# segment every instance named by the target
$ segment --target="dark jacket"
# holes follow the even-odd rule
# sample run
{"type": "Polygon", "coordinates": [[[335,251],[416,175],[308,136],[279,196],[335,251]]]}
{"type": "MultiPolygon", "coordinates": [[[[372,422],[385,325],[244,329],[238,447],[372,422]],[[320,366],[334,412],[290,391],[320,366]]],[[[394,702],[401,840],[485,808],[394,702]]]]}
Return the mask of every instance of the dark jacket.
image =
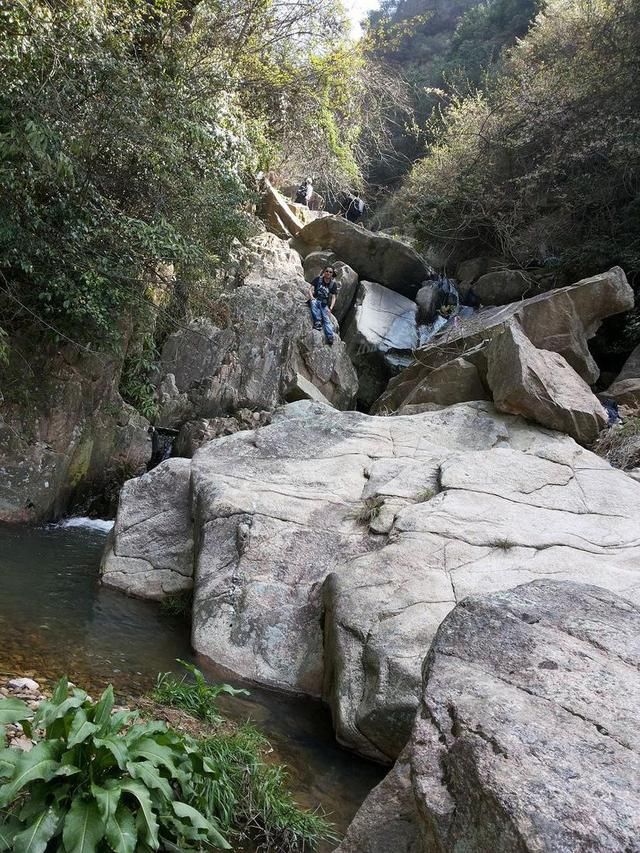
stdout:
{"type": "Polygon", "coordinates": [[[322,275],[318,275],[312,282],[311,285],[313,292],[314,298],[324,305],[328,305],[331,299],[331,295],[337,295],[338,287],[334,278],[327,284],[325,283],[322,275]]]}

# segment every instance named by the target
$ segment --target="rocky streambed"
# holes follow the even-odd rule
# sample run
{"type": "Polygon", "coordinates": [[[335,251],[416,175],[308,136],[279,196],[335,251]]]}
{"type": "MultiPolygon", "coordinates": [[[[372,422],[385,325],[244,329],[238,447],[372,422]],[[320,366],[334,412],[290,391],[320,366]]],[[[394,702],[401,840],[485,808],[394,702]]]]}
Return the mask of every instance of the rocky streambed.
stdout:
{"type": "MultiPolygon", "coordinates": [[[[212,666],[191,653],[188,628],[184,620],[162,613],[157,604],[130,598],[98,584],[99,562],[107,534],[103,526],[84,520],[71,525],[36,528],[0,526],[0,576],[3,582],[0,603],[0,681],[16,674],[36,679],[44,688],[64,673],[95,695],[110,681],[121,699],[134,701],[152,686],[158,671],[178,671],[177,657],[193,661],[204,670],[210,681],[233,681],[233,674],[212,666]]],[[[329,714],[319,703],[250,686],[250,697],[219,697],[222,712],[238,722],[250,719],[268,736],[274,748],[273,759],[289,766],[290,786],[298,802],[308,808],[322,807],[342,834],[365,796],[383,775],[382,768],[359,759],[335,745],[329,714]]]]}

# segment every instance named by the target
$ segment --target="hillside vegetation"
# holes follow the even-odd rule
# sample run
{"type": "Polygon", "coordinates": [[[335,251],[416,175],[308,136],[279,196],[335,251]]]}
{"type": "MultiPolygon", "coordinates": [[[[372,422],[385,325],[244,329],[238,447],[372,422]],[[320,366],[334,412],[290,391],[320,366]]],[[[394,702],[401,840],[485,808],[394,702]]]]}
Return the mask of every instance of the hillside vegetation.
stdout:
{"type": "Polygon", "coordinates": [[[428,127],[430,146],[426,157],[417,164],[398,199],[398,209],[406,211],[423,246],[434,246],[450,265],[477,254],[498,253],[512,266],[546,263],[565,270],[572,275],[592,274],[615,263],[622,265],[636,282],[640,263],[640,92],[637,70],[637,46],[640,41],[640,2],[634,0],[549,0],[526,37],[509,52],[502,66],[483,91],[452,96],[447,109],[432,118],[428,127]]]}
{"type": "Polygon", "coordinates": [[[71,340],[84,347],[99,348],[118,340],[123,315],[152,311],[147,283],[160,262],[177,263],[183,292],[212,273],[234,239],[245,235],[258,170],[273,168],[294,176],[311,173],[333,187],[350,186],[359,180],[363,154],[359,142],[365,125],[368,137],[382,131],[385,99],[378,94],[386,82],[346,39],[347,25],[339,4],[333,0],[275,0],[257,3],[246,0],[119,0],[115,2],[28,0],[0,5],[0,303],[0,344],[32,327],[57,341],[71,340]]]}

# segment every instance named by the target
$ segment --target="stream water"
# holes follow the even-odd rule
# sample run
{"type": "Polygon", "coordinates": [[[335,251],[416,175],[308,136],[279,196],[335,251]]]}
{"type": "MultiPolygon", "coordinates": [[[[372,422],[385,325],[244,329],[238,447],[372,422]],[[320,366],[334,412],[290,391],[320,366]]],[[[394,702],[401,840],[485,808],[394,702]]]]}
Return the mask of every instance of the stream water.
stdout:
{"type": "MultiPolygon", "coordinates": [[[[189,646],[189,630],[183,620],[164,614],[156,604],[132,599],[99,585],[98,578],[99,563],[108,525],[74,519],[63,526],[33,528],[0,526],[0,677],[14,674],[31,675],[47,684],[65,672],[77,684],[93,692],[112,682],[121,697],[140,695],[151,687],[159,671],[178,670],[176,658],[194,661],[211,680],[235,681],[194,656],[189,646]]],[[[252,719],[271,741],[278,759],[290,768],[290,785],[300,805],[325,809],[341,835],[370,789],[382,778],[383,769],[348,753],[335,743],[328,711],[319,703],[252,687],[248,698],[220,698],[221,709],[234,720],[252,719]]]]}

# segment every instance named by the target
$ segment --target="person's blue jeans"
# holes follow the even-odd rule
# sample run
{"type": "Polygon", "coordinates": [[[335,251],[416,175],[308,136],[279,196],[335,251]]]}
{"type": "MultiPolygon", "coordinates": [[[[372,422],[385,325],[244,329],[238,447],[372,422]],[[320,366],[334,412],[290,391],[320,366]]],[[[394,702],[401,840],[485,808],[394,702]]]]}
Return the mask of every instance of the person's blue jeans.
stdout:
{"type": "Polygon", "coordinates": [[[316,299],[310,299],[310,307],[314,322],[314,324],[321,324],[328,340],[333,340],[334,334],[330,311],[328,305],[320,302],[316,299]]]}

